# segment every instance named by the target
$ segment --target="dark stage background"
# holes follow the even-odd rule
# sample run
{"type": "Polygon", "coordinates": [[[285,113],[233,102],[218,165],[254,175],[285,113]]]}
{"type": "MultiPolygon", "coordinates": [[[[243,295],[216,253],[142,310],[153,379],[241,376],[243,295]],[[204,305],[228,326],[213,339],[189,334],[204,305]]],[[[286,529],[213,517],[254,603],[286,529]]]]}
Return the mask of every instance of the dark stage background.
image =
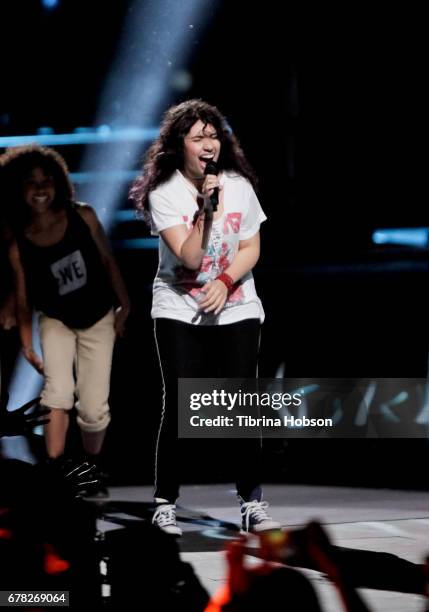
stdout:
{"type": "MultiPolygon", "coordinates": [[[[209,15],[205,26],[186,29],[183,34],[189,55],[186,67],[190,86],[179,91],[169,84],[168,104],[197,96],[219,106],[232,125],[260,179],[260,200],[270,220],[263,227],[262,258],[254,274],[266,311],[260,370],[262,377],[274,376],[283,363],[285,375],[297,377],[426,377],[428,352],[427,281],[429,265],[427,248],[374,245],[370,237],[377,228],[428,227],[427,191],[422,182],[425,54],[421,15],[392,10],[303,8],[302,3],[254,3],[208,0],[199,3],[209,15]]],[[[61,0],[56,8],[48,11],[38,0],[16,0],[1,7],[3,61],[0,104],[1,136],[35,134],[40,126],[50,126],[57,134],[96,124],[99,101],[129,15],[142,5],[155,6],[155,2],[61,0]]],[[[134,305],[126,336],[116,347],[111,393],[113,420],[104,452],[115,483],[150,483],[155,435],[160,409],[160,383],[150,318],[151,282],[156,270],[157,251],[124,248],[123,240],[149,236],[142,222],[130,220],[115,225],[110,235],[134,305]]],[[[348,441],[299,440],[266,442],[266,480],[303,481],[426,487],[427,446],[424,440],[348,441]]],[[[207,469],[214,459],[204,455],[204,444],[190,446],[188,481],[228,479],[228,467],[219,455],[217,473],[207,469]]],[[[58,146],[73,172],[78,171],[85,152],[84,146],[58,146]]],[[[119,197],[120,209],[128,209],[126,182],[119,197]]],[[[152,58],[149,51],[141,63],[141,75],[152,58]]],[[[130,86],[127,74],[123,74],[122,89],[130,86]]],[[[165,24],[162,18],[157,25],[161,36],[165,24]]]]}

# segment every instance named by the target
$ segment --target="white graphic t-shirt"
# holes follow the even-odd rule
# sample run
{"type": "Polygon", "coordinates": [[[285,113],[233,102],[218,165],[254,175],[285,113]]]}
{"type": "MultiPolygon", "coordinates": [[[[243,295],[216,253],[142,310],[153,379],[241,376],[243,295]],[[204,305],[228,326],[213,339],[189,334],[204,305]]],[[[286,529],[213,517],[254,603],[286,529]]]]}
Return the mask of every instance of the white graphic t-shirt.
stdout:
{"type": "MultiPolygon", "coordinates": [[[[262,304],[256,293],[253,277],[251,271],[243,276],[228,294],[227,302],[219,314],[205,313],[199,308],[199,302],[205,297],[202,288],[208,281],[213,280],[229,266],[237,253],[240,241],[249,239],[259,231],[260,225],[266,219],[250,181],[239,175],[228,172],[222,174],[220,181],[223,187],[224,211],[222,216],[213,221],[209,242],[199,271],[186,269],[161,238],[159,242],[159,265],[153,287],[152,318],[168,318],[194,324],[207,325],[228,324],[256,317],[263,323],[264,315],[262,304]]],[[[196,200],[199,195],[195,187],[177,170],[169,180],[150,193],[149,201],[152,224],[152,231],[155,235],[164,230],[184,223],[191,232],[193,219],[198,207],[196,200]]]]}

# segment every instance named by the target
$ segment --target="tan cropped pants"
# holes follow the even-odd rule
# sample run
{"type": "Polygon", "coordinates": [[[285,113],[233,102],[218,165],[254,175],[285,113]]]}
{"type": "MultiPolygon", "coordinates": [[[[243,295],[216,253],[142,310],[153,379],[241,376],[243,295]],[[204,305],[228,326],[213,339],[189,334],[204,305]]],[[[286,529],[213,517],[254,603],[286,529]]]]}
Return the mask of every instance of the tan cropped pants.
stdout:
{"type": "Polygon", "coordinates": [[[110,422],[110,415],[108,402],[113,348],[115,339],[113,309],[92,326],[86,329],[76,329],[70,328],[60,321],[42,314],[39,323],[40,338],[44,363],[45,381],[41,399],[42,404],[52,409],[70,410],[75,404],[76,396],[77,422],[82,430],[88,432],[98,432],[104,430],[110,422]]]}

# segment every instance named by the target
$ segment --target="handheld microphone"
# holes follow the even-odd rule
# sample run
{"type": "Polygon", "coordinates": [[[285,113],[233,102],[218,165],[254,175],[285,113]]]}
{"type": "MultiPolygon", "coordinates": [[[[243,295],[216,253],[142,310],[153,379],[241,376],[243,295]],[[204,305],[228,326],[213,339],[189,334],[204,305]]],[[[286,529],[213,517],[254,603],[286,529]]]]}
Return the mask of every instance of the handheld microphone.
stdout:
{"type": "MultiPolygon", "coordinates": [[[[210,161],[206,163],[204,174],[207,175],[213,175],[218,176],[219,170],[217,165],[214,161],[210,161]]],[[[219,199],[219,189],[216,187],[210,197],[210,202],[214,212],[216,212],[218,207],[219,199]]]]}

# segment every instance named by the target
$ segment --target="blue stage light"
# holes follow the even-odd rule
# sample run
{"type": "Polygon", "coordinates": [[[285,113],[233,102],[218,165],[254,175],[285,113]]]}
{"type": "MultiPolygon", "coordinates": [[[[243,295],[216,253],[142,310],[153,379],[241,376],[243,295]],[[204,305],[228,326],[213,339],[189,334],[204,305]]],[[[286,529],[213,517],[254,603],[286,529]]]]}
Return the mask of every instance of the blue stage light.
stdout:
{"type": "MultiPolygon", "coordinates": [[[[108,125],[114,128],[126,124],[131,124],[143,130],[159,123],[162,113],[178,90],[182,93],[188,89],[192,82],[189,66],[192,56],[198,49],[198,42],[203,39],[205,29],[216,11],[218,2],[203,0],[188,0],[181,2],[174,0],[158,0],[154,2],[143,2],[136,0],[130,7],[123,28],[123,37],[119,43],[114,62],[105,83],[105,88],[100,97],[99,109],[96,120],[97,125],[108,125]]],[[[81,172],[104,171],[109,168],[125,173],[134,170],[144,150],[143,140],[123,143],[113,148],[109,147],[88,148],[82,163],[81,172]]],[[[79,191],[79,198],[88,202],[97,210],[107,209],[102,220],[107,231],[115,221],[115,210],[120,207],[126,197],[123,184],[117,182],[116,186],[107,190],[103,184],[99,183],[85,183],[79,191]]]]}
{"type": "Polygon", "coordinates": [[[375,231],[372,236],[373,243],[378,245],[385,244],[413,247],[427,248],[429,243],[428,237],[429,235],[429,228],[425,227],[417,227],[415,228],[396,228],[380,229],[375,231]]]}
{"type": "Polygon", "coordinates": [[[42,4],[44,8],[49,10],[53,9],[57,7],[59,3],[59,0],[42,0],[42,4]]]}

